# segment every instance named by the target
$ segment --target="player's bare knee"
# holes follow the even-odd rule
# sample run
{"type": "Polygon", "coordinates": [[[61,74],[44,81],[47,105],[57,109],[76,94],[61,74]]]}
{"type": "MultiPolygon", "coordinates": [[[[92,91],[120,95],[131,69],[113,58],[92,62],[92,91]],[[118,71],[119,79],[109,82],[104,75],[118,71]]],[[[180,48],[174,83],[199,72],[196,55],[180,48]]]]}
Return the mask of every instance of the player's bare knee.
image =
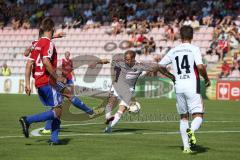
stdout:
{"type": "Polygon", "coordinates": [[[72,99],[74,95],[68,92],[67,93],[63,93],[62,95],[67,98],[67,99],[71,101],[71,99],[72,99]]]}
{"type": "Polygon", "coordinates": [[[188,112],[187,114],[181,114],[180,116],[181,120],[188,120],[189,118],[188,112]]]}
{"type": "Polygon", "coordinates": [[[62,109],[61,106],[57,106],[59,107],[55,107],[54,110],[56,117],[60,119],[62,113],[62,109]]]}
{"type": "Polygon", "coordinates": [[[125,107],[127,106],[121,105],[119,106],[119,110],[117,110],[123,113],[125,112],[127,108],[125,107]]]}
{"type": "Polygon", "coordinates": [[[203,118],[203,113],[193,113],[192,116],[192,118],[200,117],[203,118]]]}

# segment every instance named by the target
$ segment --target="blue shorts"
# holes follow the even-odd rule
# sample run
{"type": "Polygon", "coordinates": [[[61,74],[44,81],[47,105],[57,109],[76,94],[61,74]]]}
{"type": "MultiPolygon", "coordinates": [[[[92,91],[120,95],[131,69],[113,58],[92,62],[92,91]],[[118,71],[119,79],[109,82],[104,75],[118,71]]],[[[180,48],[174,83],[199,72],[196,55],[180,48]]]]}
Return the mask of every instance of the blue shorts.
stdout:
{"type": "Polygon", "coordinates": [[[39,87],[38,90],[38,94],[41,101],[44,106],[56,107],[57,106],[61,105],[63,101],[63,96],[58,92],[50,85],[44,85],[46,86],[39,87]]]}
{"type": "Polygon", "coordinates": [[[69,85],[73,85],[74,83],[72,79],[68,79],[70,80],[67,80],[67,84],[69,85]]]}

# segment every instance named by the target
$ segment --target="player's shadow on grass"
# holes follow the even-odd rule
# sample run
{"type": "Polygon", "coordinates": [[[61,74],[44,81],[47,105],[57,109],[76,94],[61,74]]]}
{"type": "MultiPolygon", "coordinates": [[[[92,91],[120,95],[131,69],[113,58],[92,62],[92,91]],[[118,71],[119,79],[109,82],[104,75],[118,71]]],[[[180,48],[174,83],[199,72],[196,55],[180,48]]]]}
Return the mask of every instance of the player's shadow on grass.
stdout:
{"type": "Polygon", "coordinates": [[[71,130],[68,129],[70,128],[61,128],[61,132],[67,132],[65,133],[70,132],[74,132],[71,130]]]}
{"type": "Polygon", "coordinates": [[[66,145],[73,139],[69,138],[64,138],[62,139],[63,138],[60,139],[61,145],[66,145]]]}
{"type": "MultiPolygon", "coordinates": [[[[68,145],[68,143],[73,139],[69,138],[60,138],[60,142],[61,144],[59,145],[68,145]]],[[[37,140],[34,142],[43,142],[43,141],[47,143],[48,145],[49,141],[50,140],[43,139],[45,140],[41,139],[43,140],[37,140]]],[[[25,144],[28,145],[33,145],[31,144],[25,144]]]]}
{"type": "MultiPolygon", "coordinates": [[[[192,151],[194,151],[193,155],[194,154],[199,154],[208,152],[210,149],[209,147],[205,147],[200,145],[195,146],[197,147],[192,148],[192,151]]],[[[174,148],[178,148],[182,151],[183,150],[183,146],[169,146],[167,147],[174,148]]]]}
{"type": "Polygon", "coordinates": [[[209,152],[207,151],[211,149],[209,147],[205,147],[200,145],[198,145],[191,150],[196,151],[195,155],[196,154],[198,154],[207,152],[209,152]]]}

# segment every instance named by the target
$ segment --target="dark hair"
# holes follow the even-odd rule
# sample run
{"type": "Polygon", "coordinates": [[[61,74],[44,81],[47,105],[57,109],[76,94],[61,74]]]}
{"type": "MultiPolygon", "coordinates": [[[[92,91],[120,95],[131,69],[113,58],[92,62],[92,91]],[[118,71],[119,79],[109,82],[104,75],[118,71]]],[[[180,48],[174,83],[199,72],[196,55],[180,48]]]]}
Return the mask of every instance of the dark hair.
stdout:
{"type": "Polygon", "coordinates": [[[42,28],[40,26],[39,31],[39,38],[42,37],[42,36],[44,32],[42,28]]]}
{"type": "Polygon", "coordinates": [[[45,18],[42,22],[40,28],[41,28],[43,32],[48,31],[52,31],[54,27],[54,21],[50,18],[45,18]]]}
{"type": "Polygon", "coordinates": [[[180,35],[182,40],[192,40],[193,38],[193,28],[190,26],[184,26],[180,28],[180,35]]]}
{"type": "Polygon", "coordinates": [[[135,58],[136,54],[136,52],[132,50],[127,50],[124,55],[125,56],[129,54],[132,58],[135,58]]]}

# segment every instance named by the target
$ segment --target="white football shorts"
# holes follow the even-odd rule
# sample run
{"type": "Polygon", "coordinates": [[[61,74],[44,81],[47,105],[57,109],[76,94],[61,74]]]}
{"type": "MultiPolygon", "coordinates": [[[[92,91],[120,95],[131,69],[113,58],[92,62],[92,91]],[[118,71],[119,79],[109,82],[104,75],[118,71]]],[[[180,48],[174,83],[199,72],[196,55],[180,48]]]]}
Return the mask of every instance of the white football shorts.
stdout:
{"type": "Polygon", "coordinates": [[[184,114],[188,113],[192,114],[197,113],[204,113],[204,108],[202,100],[201,94],[194,93],[190,92],[186,93],[176,93],[176,98],[177,102],[176,104],[177,110],[179,114],[184,114]]]}

